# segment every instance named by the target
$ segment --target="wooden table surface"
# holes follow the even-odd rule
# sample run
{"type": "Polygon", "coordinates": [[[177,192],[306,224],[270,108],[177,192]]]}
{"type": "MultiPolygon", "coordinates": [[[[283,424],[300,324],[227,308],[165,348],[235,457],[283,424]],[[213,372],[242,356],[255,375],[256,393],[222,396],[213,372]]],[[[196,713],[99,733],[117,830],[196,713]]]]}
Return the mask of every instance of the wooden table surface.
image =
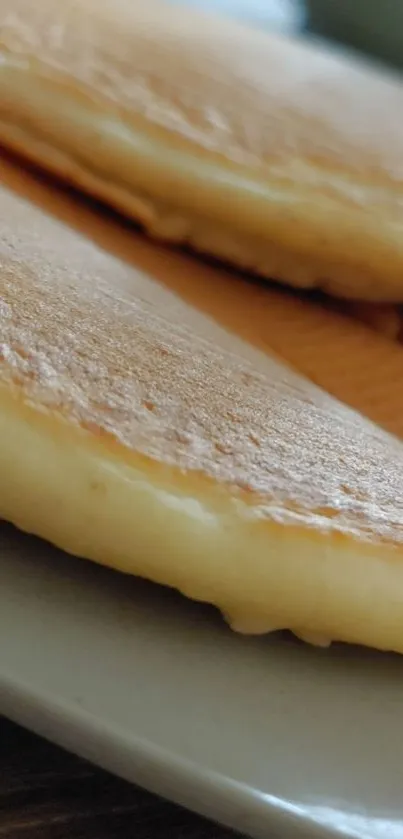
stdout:
{"type": "Polygon", "coordinates": [[[234,834],[139,789],[117,779],[0,718],[0,839],[235,839],[234,834]]]}

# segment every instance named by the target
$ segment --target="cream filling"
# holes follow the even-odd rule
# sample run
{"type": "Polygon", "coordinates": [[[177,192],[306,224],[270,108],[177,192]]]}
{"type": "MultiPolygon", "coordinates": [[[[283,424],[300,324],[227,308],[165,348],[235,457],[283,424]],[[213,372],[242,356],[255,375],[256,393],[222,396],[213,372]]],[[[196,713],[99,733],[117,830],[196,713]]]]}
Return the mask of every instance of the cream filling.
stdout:
{"type": "Polygon", "coordinates": [[[131,574],[136,574],[176,588],[193,599],[211,602],[223,612],[234,629],[247,633],[261,633],[287,627],[311,643],[325,644],[329,639],[349,641],[403,652],[403,563],[391,546],[378,546],[352,538],[332,536],[314,527],[314,517],[307,528],[287,523],[292,517],[287,510],[283,523],[273,520],[257,503],[252,506],[235,497],[230,488],[195,478],[190,474],[184,479],[176,470],[138,458],[133,466],[99,444],[90,434],[15,400],[6,387],[0,388],[0,516],[26,531],[44,537],[66,551],[131,574]]]}
{"type": "Polygon", "coordinates": [[[38,162],[113,203],[115,207],[140,220],[151,233],[163,239],[190,245],[270,278],[283,280],[300,287],[320,286],[335,290],[337,294],[368,299],[394,299],[401,282],[400,268],[392,263],[386,267],[385,247],[396,248],[396,236],[401,234],[401,226],[382,226],[381,285],[378,276],[380,220],[372,209],[389,197],[387,191],[353,183],[349,179],[316,170],[303,161],[294,161],[292,169],[272,166],[270,182],[253,175],[253,164],[248,175],[229,160],[224,164],[214,160],[214,154],[202,150],[196,156],[179,137],[176,148],[157,126],[131,128],[110,105],[110,112],[71,94],[62,84],[39,75],[29,63],[0,52],[0,121],[3,140],[38,162]],[[366,211],[357,213],[357,192],[366,211]],[[333,197],[325,194],[333,180],[333,197]],[[348,195],[354,193],[353,209],[349,206],[348,195]]]}

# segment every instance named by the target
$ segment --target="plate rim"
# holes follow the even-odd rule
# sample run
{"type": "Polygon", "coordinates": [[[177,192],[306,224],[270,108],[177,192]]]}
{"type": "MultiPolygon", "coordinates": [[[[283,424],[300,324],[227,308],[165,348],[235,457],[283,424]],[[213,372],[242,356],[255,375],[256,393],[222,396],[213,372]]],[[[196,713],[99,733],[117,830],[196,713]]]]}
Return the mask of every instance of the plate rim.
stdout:
{"type": "MultiPolygon", "coordinates": [[[[80,704],[54,697],[33,689],[11,674],[0,671],[0,714],[45,739],[110,773],[197,814],[254,839],[268,839],[268,829],[272,830],[274,836],[297,839],[341,839],[340,831],[332,826],[321,824],[309,817],[306,811],[283,800],[262,792],[198,765],[135,735],[126,733],[123,728],[81,708],[80,704]]],[[[344,831],[344,839],[350,839],[344,831]]]]}

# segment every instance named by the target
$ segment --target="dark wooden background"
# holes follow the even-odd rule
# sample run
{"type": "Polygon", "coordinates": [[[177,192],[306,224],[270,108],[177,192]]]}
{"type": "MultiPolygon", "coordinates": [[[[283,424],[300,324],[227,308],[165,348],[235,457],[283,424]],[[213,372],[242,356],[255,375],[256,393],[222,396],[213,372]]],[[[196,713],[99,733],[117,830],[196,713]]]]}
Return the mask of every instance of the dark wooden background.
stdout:
{"type": "Polygon", "coordinates": [[[234,834],[118,779],[70,755],[0,718],[0,839],[235,839],[234,834]]]}

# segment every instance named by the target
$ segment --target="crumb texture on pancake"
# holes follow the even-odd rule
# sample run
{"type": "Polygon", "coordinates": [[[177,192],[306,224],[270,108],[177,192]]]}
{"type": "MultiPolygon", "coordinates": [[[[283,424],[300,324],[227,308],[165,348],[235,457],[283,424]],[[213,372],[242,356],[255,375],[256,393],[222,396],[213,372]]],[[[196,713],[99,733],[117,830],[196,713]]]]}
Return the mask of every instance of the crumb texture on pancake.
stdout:
{"type": "MultiPolygon", "coordinates": [[[[307,640],[339,639],[403,652],[403,451],[401,443],[288,368],[269,353],[255,349],[168,288],[170,274],[197,270],[189,259],[161,254],[158,262],[153,249],[131,239],[132,263],[123,261],[3,186],[0,195],[4,221],[0,233],[0,516],[74,554],[175,587],[191,597],[216,604],[239,631],[259,632],[288,627],[307,640]]],[[[201,287],[210,282],[211,268],[197,267],[201,287]]]]}
{"type": "Polygon", "coordinates": [[[143,5],[120,0],[82,0],[62,4],[47,0],[35,5],[26,0],[0,0],[0,139],[107,200],[140,220],[154,235],[189,244],[276,279],[308,287],[317,286],[346,297],[379,300],[403,300],[403,163],[403,88],[401,82],[344,57],[275,35],[271,36],[179,6],[153,0],[143,5]],[[152,206],[166,206],[165,223],[142,210],[141,195],[149,195],[152,206]],[[221,225],[230,237],[226,244],[214,238],[215,225],[221,225]],[[199,227],[193,231],[188,219],[196,218],[199,227]]]}
{"type": "Polygon", "coordinates": [[[45,410],[59,412],[65,419],[121,445],[123,457],[142,456],[178,469],[185,474],[202,474],[219,485],[228,485],[245,494],[261,511],[287,519],[300,518],[325,529],[361,533],[362,538],[390,539],[400,542],[403,526],[399,518],[400,467],[396,460],[399,444],[268,355],[248,358],[242,344],[229,351],[198,334],[198,321],[187,327],[186,308],[179,318],[178,304],[154,283],[154,298],[143,300],[153,279],[114,258],[4,189],[0,194],[7,211],[0,236],[2,272],[2,379],[23,388],[25,398],[45,410]]]}

